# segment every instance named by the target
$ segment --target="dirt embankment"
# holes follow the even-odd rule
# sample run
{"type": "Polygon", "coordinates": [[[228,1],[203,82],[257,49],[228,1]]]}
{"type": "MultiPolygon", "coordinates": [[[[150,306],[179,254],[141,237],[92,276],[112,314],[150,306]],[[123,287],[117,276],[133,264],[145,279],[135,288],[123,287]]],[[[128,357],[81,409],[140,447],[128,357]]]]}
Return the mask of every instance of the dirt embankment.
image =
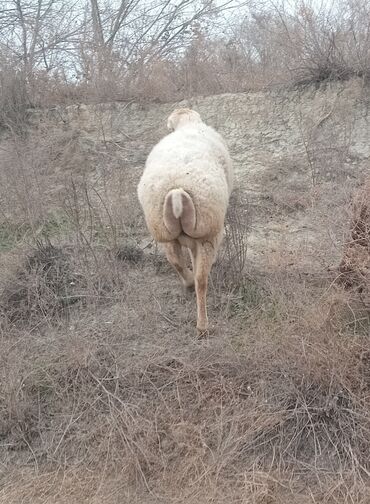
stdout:
{"type": "Polygon", "coordinates": [[[249,239],[249,258],[258,261],[268,252],[273,254],[283,244],[293,254],[299,253],[304,246],[308,269],[317,261],[316,242],[330,249],[330,258],[339,256],[339,243],[344,228],[339,225],[346,217],[343,213],[343,201],[349,199],[352,188],[362,181],[363,174],[369,169],[370,149],[370,98],[361,81],[352,81],[348,83],[334,83],[319,87],[311,86],[305,88],[243,94],[230,94],[193,99],[181,103],[161,104],[116,103],[91,106],[80,105],[52,111],[53,116],[78,132],[84,142],[100,143],[119,146],[122,162],[138,178],[147,155],[153,144],[166,134],[166,117],[177,105],[197,108],[206,122],[222,133],[228,141],[236,169],[237,187],[242,190],[252,223],[249,239]],[[323,215],[327,218],[330,212],[338,222],[338,234],[330,236],[316,223],[323,215]]]}

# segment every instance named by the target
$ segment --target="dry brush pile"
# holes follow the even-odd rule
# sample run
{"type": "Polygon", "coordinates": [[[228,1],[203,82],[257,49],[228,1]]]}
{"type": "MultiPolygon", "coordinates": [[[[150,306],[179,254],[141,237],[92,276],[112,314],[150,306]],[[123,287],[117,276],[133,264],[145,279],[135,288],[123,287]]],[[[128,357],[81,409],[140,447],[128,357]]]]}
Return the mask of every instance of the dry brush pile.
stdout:
{"type": "Polygon", "coordinates": [[[355,194],[352,206],[352,214],[350,226],[350,233],[344,248],[343,255],[339,268],[341,275],[340,279],[347,288],[354,288],[359,294],[366,308],[370,306],[370,294],[369,290],[370,280],[370,209],[369,205],[370,197],[370,182],[368,179],[363,186],[355,194]]]}

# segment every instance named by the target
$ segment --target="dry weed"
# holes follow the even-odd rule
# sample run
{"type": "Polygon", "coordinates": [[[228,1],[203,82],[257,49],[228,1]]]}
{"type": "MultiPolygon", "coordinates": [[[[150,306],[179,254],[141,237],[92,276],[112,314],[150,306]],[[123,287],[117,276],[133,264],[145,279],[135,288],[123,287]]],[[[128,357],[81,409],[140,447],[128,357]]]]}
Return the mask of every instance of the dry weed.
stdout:
{"type": "Polygon", "coordinates": [[[355,195],[352,207],[352,217],[350,227],[350,235],[348,240],[345,244],[342,259],[339,265],[339,271],[341,275],[339,279],[347,288],[355,288],[359,294],[366,307],[369,307],[370,297],[369,291],[370,275],[370,210],[369,206],[370,184],[367,180],[363,186],[355,195]]]}
{"type": "Polygon", "coordinates": [[[213,270],[213,277],[215,283],[224,287],[228,284],[229,289],[242,284],[246,273],[245,269],[247,257],[247,244],[248,234],[251,224],[251,215],[246,196],[240,191],[235,190],[231,196],[225,224],[225,234],[222,246],[219,252],[217,260],[213,270]]]}

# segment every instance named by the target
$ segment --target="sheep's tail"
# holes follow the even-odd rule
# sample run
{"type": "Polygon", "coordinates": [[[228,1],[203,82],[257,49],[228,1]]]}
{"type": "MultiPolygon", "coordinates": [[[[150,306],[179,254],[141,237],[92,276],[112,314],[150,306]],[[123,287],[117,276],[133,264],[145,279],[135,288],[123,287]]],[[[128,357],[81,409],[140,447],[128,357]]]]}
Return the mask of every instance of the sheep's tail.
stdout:
{"type": "Polygon", "coordinates": [[[180,188],[178,189],[174,189],[168,192],[165,198],[163,210],[163,215],[164,223],[169,232],[177,237],[182,233],[184,233],[190,236],[195,229],[196,221],[196,213],[194,204],[191,197],[187,192],[180,188]]]}

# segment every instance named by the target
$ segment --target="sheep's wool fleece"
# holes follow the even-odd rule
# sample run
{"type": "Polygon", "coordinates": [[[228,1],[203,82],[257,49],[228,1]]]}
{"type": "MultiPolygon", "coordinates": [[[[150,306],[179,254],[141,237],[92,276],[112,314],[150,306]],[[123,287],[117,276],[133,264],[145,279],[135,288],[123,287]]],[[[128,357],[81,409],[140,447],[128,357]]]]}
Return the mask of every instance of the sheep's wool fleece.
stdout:
{"type": "Polygon", "coordinates": [[[202,122],[197,123],[189,122],[163,138],[152,150],[148,157],[144,171],[138,186],[138,197],[144,212],[149,231],[157,241],[168,241],[174,239],[168,232],[163,222],[163,206],[165,198],[169,191],[173,189],[182,189],[190,195],[196,210],[196,226],[192,238],[199,238],[216,236],[223,228],[224,220],[233,183],[232,163],[224,140],[216,131],[202,122]]]}

